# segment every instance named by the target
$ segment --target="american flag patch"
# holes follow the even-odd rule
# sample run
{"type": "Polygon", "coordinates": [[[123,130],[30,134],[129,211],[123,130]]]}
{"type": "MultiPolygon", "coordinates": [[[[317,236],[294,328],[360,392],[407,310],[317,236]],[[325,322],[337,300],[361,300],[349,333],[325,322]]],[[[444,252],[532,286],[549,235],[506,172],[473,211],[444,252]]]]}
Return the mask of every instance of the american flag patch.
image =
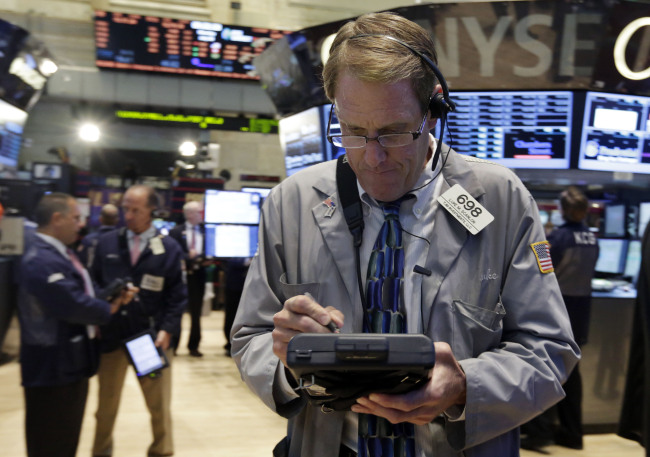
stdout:
{"type": "Polygon", "coordinates": [[[536,257],[539,268],[541,273],[549,273],[554,271],[552,261],[550,255],[550,244],[546,241],[540,241],[542,242],[537,242],[530,245],[536,257]]]}

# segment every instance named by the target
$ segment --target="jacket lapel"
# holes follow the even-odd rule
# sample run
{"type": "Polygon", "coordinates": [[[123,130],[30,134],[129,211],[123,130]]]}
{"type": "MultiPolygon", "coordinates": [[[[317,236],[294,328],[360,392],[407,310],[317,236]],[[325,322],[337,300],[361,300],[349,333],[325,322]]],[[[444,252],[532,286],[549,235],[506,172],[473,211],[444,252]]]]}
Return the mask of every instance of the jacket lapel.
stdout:
{"type": "MultiPolygon", "coordinates": [[[[429,319],[432,306],[440,289],[441,284],[467,241],[471,235],[460,222],[455,219],[446,209],[439,205],[434,216],[433,236],[429,250],[426,265],[432,272],[431,276],[425,277],[423,284],[423,313],[425,326],[429,319]]],[[[460,184],[466,191],[480,202],[485,191],[475,175],[462,156],[450,151],[449,155],[442,172],[443,180],[441,194],[443,194],[456,184],[460,184]]]]}
{"type": "Polygon", "coordinates": [[[312,213],[315,222],[321,231],[325,244],[331,253],[340,279],[345,286],[349,301],[352,306],[352,310],[343,310],[347,313],[353,312],[353,322],[361,322],[361,307],[356,274],[355,253],[352,238],[345,220],[336,191],[331,185],[327,185],[321,180],[314,185],[314,190],[322,196],[322,201],[312,208],[312,213]]]}

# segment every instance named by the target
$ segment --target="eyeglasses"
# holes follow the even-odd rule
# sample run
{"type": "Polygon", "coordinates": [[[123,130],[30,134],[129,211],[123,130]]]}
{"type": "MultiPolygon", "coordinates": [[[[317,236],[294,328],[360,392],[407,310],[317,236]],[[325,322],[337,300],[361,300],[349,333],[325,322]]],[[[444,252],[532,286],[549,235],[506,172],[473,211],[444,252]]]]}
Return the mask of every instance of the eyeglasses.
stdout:
{"type": "Polygon", "coordinates": [[[427,117],[428,110],[424,115],[418,131],[414,131],[380,135],[374,137],[370,137],[359,135],[330,135],[330,129],[335,105],[332,104],[329,117],[327,129],[327,137],[328,141],[336,146],[348,149],[355,149],[364,148],[369,141],[376,140],[382,147],[387,148],[405,146],[412,143],[420,137],[423,131],[427,117]]]}

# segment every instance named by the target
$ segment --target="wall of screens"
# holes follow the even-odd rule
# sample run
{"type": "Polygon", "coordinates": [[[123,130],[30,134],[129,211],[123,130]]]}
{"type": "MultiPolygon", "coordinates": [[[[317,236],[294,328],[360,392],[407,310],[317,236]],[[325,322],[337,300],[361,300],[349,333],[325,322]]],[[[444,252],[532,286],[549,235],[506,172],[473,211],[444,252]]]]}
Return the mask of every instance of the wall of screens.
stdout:
{"type": "MultiPolygon", "coordinates": [[[[612,172],[617,171],[650,174],[650,97],[588,91],[458,91],[449,93],[458,106],[454,112],[449,113],[443,141],[459,153],[493,161],[513,169],[567,169],[574,168],[612,172]]],[[[325,140],[331,105],[326,103],[283,118],[279,122],[280,139],[285,155],[287,176],[312,164],[337,158],[345,150],[333,146],[325,140]]],[[[330,125],[332,132],[340,132],[340,124],[333,112],[330,125]]],[[[440,121],[433,134],[439,138],[440,121]]]]}
{"type": "Polygon", "coordinates": [[[578,167],[587,170],[616,171],[638,173],[650,173],[650,97],[598,92],[586,92],[578,167]]]}
{"type": "Polygon", "coordinates": [[[253,59],[274,41],[284,36],[285,32],[271,29],[235,26],[212,22],[185,20],[101,11],[96,11],[94,16],[96,55],[96,66],[117,69],[242,79],[259,79],[252,64],[253,59]]]}

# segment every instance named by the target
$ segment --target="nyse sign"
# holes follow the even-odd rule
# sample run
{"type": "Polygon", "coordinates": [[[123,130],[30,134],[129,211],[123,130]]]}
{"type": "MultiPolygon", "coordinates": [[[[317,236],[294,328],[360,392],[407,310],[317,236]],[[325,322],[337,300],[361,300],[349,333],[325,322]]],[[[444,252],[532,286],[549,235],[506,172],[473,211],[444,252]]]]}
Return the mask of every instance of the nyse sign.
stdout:
{"type": "Polygon", "coordinates": [[[566,77],[591,76],[591,67],[585,58],[585,65],[576,65],[576,57],[579,52],[593,53],[596,48],[596,40],[580,29],[592,26],[599,26],[602,21],[602,14],[567,14],[562,19],[561,30],[556,29],[557,19],[548,14],[530,14],[519,19],[508,16],[499,17],[492,27],[484,28],[477,17],[445,18],[444,23],[445,37],[433,35],[437,46],[439,62],[448,78],[465,77],[467,72],[475,73],[484,78],[490,78],[498,75],[531,78],[547,75],[555,64],[557,75],[566,77]],[[468,49],[468,41],[474,49],[468,49]],[[461,42],[466,36],[470,39],[461,42]]]}
{"type": "MultiPolygon", "coordinates": [[[[555,88],[589,88],[604,47],[608,47],[609,63],[604,65],[614,67],[612,47],[624,26],[612,26],[613,21],[623,21],[627,24],[649,12],[650,5],[620,1],[613,8],[606,2],[594,2],[518,1],[514,2],[493,2],[423,5],[395,9],[402,15],[418,23],[430,32],[436,45],[439,67],[452,89],[555,88]]],[[[640,28],[650,29],[644,21],[634,24],[619,41],[619,52],[628,53],[627,61],[647,61],[648,47],[638,46],[640,28]],[[640,52],[646,56],[629,57],[634,52],[640,52]]],[[[324,35],[317,40],[310,36],[319,49],[312,51],[327,56],[331,38],[324,35]]],[[[617,77],[626,77],[623,70],[617,77]]]]}

